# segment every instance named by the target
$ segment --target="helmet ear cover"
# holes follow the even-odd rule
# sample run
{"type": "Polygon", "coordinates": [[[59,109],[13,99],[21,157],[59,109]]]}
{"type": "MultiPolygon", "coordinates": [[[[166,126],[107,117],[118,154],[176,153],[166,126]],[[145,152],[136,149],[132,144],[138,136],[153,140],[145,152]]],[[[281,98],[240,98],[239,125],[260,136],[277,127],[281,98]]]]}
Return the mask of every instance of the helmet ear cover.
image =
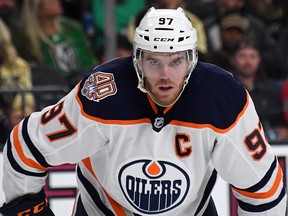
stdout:
{"type": "Polygon", "coordinates": [[[142,50],[138,48],[138,49],[135,50],[135,58],[138,59],[139,59],[141,54],[142,50]]]}

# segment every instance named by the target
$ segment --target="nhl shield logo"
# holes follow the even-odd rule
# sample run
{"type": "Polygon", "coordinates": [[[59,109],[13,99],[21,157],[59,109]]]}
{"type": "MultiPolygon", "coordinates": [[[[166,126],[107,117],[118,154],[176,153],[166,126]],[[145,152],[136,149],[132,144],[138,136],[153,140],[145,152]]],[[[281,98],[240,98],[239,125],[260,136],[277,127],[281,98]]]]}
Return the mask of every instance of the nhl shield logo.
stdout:
{"type": "Polygon", "coordinates": [[[164,125],[164,117],[156,117],[154,123],[154,127],[158,129],[163,127],[164,125]]]}
{"type": "Polygon", "coordinates": [[[118,180],[122,191],[126,199],[138,212],[151,215],[163,213],[175,208],[183,202],[187,196],[190,186],[190,180],[188,174],[181,168],[173,163],[165,161],[141,160],[137,160],[123,165],[118,174],[118,180]]]}

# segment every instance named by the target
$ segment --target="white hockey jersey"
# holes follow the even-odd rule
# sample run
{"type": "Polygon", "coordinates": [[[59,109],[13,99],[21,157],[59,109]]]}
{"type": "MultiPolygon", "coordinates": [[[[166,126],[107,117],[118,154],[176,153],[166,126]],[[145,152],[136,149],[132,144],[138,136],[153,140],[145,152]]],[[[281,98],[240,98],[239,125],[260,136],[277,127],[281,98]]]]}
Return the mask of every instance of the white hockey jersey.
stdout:
{"type": "Polygon", "coordinates": [[[79,190],[73,215],[77,215],[77,208],[85,209],[86,215],[113,215],[122,216],[127,215],[180,216],[202,215],[210,199],[210,194],[218,174],[230,184],[239,204],[238,215],[267,215],[284,216],[286,208],[286,192],[282,178],[282,171],[275,156],[271,152],[271,147],[268,143],[251,99],[246,90],[227,72],[213,65],[199,62],[192,74],[188,84],[179,100],[174,105],[161,110],[147,95],[136,89],[138,80],[130,57],[113,60],[96,68],[89,74],[64,98],[55,105],[46,108],[40,112],[33,113],[14,128],[5,147],[3,188],[8,201],[27,193],[38,192],[43,186],[49,167],[69,163],[77,164],[77,179],[79,190]]]}

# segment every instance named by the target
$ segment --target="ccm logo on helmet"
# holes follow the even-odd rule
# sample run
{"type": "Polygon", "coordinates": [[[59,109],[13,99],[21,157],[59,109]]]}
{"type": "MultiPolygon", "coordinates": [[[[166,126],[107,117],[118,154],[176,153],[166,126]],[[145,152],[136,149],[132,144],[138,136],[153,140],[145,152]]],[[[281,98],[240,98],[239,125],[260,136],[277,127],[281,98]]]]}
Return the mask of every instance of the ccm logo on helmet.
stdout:
{"type": "Polygon", "coordinates": [[[169,42],[173,42],[174,40],[174,38],[154,38],[154,41],[169,42]]]}
{"type": "Polygon", "coordinates": [[[118,180],[122,191],[127,201],[138,211],[145,214],[158,214],[166,212],[180,205],[185,199],[190,187],[190,181],[187,172],[175,164],[167,161],[157,161],[144,159],[142,160],[136,160],[123,165],[118,175],[118,180]]]}

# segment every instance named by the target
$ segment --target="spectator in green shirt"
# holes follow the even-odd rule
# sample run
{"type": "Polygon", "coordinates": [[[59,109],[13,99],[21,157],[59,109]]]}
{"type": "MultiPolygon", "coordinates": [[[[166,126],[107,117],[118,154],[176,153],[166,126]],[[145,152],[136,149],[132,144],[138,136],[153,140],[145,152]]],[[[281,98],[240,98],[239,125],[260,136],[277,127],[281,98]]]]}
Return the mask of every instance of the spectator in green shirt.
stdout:
{"type": "Polygon", "coordinates": [[[36,56],[37,64],[50,67],[58,71],[60,75],[68,79],[73,85],[82,75],[82,71],[87,71],[87,68],[92,68],[98,63],[91,48],[90,43],[81,24],[70,18],[65,17],[62,15],[63,11],[59,0],[32,0],[23,2],[23,8],[22,15],[23,27],[32,45],[33,54],[36,56]]]}

